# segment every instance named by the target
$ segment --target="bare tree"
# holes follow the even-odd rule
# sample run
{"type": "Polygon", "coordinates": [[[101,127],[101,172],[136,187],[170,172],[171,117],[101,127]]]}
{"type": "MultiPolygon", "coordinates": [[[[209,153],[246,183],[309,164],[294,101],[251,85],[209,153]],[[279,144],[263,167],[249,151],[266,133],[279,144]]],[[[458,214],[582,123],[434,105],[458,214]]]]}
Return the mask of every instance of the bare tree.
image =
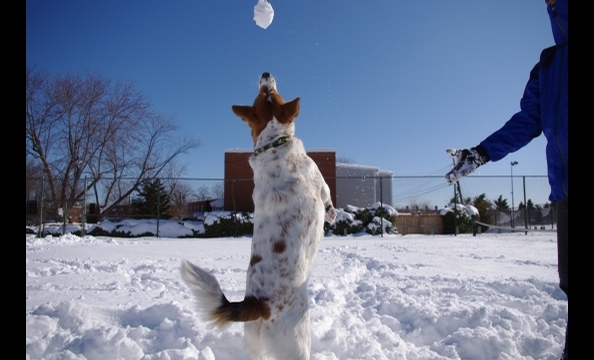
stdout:
{"type": "Polygon", "coordinates": [[[43,170],[40,164],[36,162],[31,159],[26,159],[26,201],[34,200],[40,197],[41,181],[40,181],[43,175],[43,170]]]}
{"type": "Polygon", "coordinates": [[[209,187],[205,185],[200,185],[196,192],[196,196],[198,200],[205,200],[210,198],[211,196],[210,188],[209,187]]]}
{"type": "Polygon", "coordinates": [[[170,207],[171,206],[170,212],[173,219],[181,219],[191,216],[188,206],[190,199],[195,196],[195,194],[191,186],[185,181],[181,180],[181,176],[185,170],[185,166],[179,166],[175,161],[171,161],[164,170],[163,178],[163,182],[168,192],[169,197],[171,201],[170,207]]]}
{"type": "Polygon", "coordinates": [[[37,215],[39,211],[38,206],[42,197],[42,193],[43,185],[41,180],[42,178],[43,170],[39,163],[34,161],[31,159],[26,159],[26,208],[27,206],[26,224],[31,225],[38,224],[39,219],[37,215]]]}
{"type": "Polygon", "coordinates": [[[409,208],[411,212],[423,212],[429,209],[429,202],[425,200],[421,200],[414,198],[415,199],[411,199],[409,204],[409,208]]]}
{"type": "Polygon", "coordinates": [[[340,156],[336,158],[336,163],[353,164],[355,164],[355,160],[353,158],[342,156],[340,156]]]}
{"type": "Polygon", "coordinates": [[[211,192],[214,196],[216,198],[223,198],[224,196],[224,182],[218,182],[211,186],[211,192]]]}
{"type": "Polygon", "coordinates": [[[199,146],[199,142],[190,137],[182,138],[176,136],[177,127],[173,119],[154,112],[147,98],[138,92],[130,81],[111,81],[104,77],[86,72],[85,77],[78,74],[69,74],[50,77],[48,73],[26,66],[26,157],[41,164],[47,183],[48,195],[53,202],[64,208],[69,208],[85,196],[84,186],[93,191],[94,202],[99,205],[103,213],[124,200],[145,180],[155,178],[179,155],[199,146]]]}
{"type": "Polygon", "coordinates": [[[187,183],[178,181],[173,184],[173,187],[170,192],[170,195],[172,211],[171,211],[173,218],[179,219],[183,219],[188,217],[191,215],[188,206],[191,197],[195,196],[192,188],[187,183]]]}

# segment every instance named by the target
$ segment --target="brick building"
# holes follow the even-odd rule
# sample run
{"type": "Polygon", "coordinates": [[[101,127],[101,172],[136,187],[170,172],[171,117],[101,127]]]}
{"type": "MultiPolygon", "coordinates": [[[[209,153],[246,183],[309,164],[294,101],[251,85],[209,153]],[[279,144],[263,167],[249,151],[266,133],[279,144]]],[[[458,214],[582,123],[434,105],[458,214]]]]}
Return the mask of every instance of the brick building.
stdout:
{"type": "MultiPolygon", "coordinates": [[[[254,187],[253,176],[253,171],[248,161],[249,157],[253,154],[253,150],[227,150],[225,153],[224,209],[228,211],[253,212],[254,208],[252,197],[254,187]]],[[[317,165],[330,189],[332,201],[336,205],[336,157],[335,150],[308,150],[307,153],[317,165]]]]}

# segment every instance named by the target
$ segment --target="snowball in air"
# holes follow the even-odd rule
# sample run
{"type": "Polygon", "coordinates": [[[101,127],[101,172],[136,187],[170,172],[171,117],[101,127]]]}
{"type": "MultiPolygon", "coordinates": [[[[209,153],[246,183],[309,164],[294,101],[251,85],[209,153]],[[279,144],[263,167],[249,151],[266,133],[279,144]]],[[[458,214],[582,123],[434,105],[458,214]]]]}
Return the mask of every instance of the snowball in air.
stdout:
{"type": "Polygon", "coordinates": [[[258,0],[258,2],[254,8],[254,19],[257,25],[264,29],[266,29],[271,23],[273,19],[274,14],[274,10],[270,4],[267,0],[258,0]]]}

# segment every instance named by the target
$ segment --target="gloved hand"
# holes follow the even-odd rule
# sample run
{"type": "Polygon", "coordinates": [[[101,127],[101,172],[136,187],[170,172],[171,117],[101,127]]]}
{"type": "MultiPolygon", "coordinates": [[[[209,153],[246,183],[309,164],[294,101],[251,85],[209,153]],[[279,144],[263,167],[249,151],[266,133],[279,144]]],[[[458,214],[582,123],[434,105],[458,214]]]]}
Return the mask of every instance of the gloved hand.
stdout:
{"type": "Polygon", "coordinates": [[[463,149],[459,150],[455,149],[447,149],[446,153],[450,156],[455,159],[455,163],[453,169],[444,176],[449,184],[453,183],[475,171],[480,166],[491,160],[489,156],[482,146],[479,146],[468,149],[463,149]]]}

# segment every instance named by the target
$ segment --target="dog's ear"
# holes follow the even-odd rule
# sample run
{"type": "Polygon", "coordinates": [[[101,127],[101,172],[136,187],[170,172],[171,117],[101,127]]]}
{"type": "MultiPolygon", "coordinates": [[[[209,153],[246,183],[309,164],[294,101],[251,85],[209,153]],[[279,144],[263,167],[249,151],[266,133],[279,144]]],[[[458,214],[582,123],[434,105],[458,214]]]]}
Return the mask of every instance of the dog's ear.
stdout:
{"type": "Polygon", "coordinates": [[[232,112],[239,117],[244,121],[250,123],[250,120],[253,120],[255,116],[255,109],[253,106],[241,105],[233,105],[232,108],[232,112]]]}
{"type": "Polygon", "coordinates": [[[276,119],[281,123],[285,124],[290,122],[294,120],[299,114],[300,102],[300,98],[298,97],[291,101],[280,104],[273,101],[273,112],[276,119]]]}
{"type": "Polygon", "coordinates": [[[233,105],[232,108],[233,112],[245,122],[248,124],[251,129],[251,133],[255,146],[257,141],[257,138],[264,128],[266,127],[267,121],[262,120],[262,111],[266,112],[267,108],[270,113],[270,107],[264,107],[260,113],[258,112],[258,108],[254,106],[238,105],[233,105]]]}

